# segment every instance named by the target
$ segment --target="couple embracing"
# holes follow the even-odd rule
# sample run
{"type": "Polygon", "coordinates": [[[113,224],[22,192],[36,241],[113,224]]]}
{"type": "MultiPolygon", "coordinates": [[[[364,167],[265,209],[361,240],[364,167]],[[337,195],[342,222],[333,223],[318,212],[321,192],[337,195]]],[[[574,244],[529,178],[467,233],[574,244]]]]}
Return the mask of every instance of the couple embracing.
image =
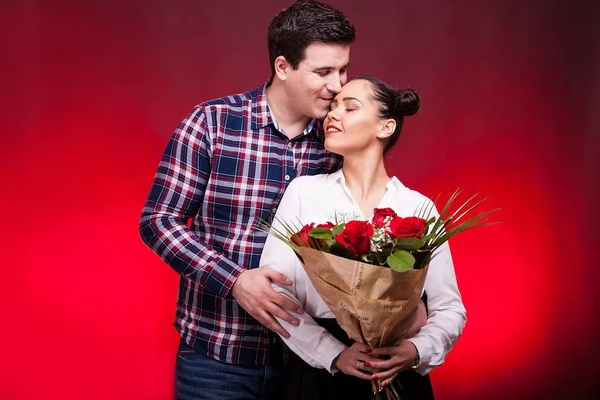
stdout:
{"type": "Polygon", "coordinates": [[[372,379],[400,382],[402,400],[434,398],[428,373],[443,362],[467,321],[447,243],[430,264],[424,287],[424,294],[411,330],[405,339],[391,347],[373,348],[350,340],[313,287],[292,250],[256,228],[256,221],[297,218],[304,222],[325,221],[332,211],[343,211],[370,221],[374,208],[391,208],[400,216],[412,216],[418,205],[431,200],[403,185],[397,177],[389,176],[384,165],[384,155],[396,144],[406,117],[415,114],[421,105],[417,93],[411,89],[399,90],[370,75],[348,80],[347,70],[356,30],[347,18],[334,7],[315,1],[299,1],[278,13],[269,24],[268,41],[271,78],[252,91],[197,104],[179,125],[166,146],[142,213],[139,229],[144,242],[180,275],[175,325],[181,337],[176,364],[176,399],[370,399],[372,379]]]}

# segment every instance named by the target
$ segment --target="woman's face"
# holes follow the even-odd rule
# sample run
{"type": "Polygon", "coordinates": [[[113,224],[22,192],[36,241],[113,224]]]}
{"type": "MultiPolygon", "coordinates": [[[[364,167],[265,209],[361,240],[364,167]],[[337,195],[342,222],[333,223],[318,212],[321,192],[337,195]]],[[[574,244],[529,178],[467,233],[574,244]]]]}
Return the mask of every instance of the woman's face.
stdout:
{"type": "Polygon", "coordinates": [[[381,139],[390,135],[381,132],[385,129],[386,121],[379,118],[378,113],[378,105],[371,95],[371,84],[364,80],[353,80],[345,85],[331,103],[330,110],[324,121],[325,143],[325,148],[329,151],[339,154],[345,157],[353,153],[364,152],[371,153],[369,149],[381,149],[382,143],[381,139]]]}

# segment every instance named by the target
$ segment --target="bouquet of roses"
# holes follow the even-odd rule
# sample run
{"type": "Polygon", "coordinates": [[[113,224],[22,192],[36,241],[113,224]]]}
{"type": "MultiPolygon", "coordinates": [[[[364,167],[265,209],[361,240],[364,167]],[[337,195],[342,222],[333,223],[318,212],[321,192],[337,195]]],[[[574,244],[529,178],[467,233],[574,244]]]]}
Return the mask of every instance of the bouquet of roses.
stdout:
{"type": "MultiPolygon", "coordinates": [[[[470,217],[464,218],[485,200],[475,201],[473,196],[452,213],[449,209],[460,192],[456,191],[450,198],[438,216],[432,216],[435,203],[424,204],[412,216],[401,218],[391,208],[375,209],[372,220],[335,221],[317,225],[312,223],[299,227],[288,221],[281,221],[282,231],[261,223],[261,228],[288,244],[300,257],[306,272],[315,288],[334,314],[338,323],[353,340],[375,347],[396,345],[405,337],[415,318],[429,264],[441,245],[460,232],[488,225],[487,218],[494,210],[483,212],[470,217]]],[[[393,385],[389,385],[381,395],[394,399],[400,399],[393,385]]],[[[374,393],[380,395],[381,389],[379,382],[373,382],[374,393]]]]}

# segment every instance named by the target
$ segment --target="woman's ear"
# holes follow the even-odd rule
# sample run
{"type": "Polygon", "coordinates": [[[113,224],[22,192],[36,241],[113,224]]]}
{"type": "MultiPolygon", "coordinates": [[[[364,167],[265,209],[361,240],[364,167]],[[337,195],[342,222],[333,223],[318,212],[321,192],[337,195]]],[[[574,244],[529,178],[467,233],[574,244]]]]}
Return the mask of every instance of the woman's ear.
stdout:
{"type": "Polygon", "coordinates": [[[285,81],[287,78],[287,73],[288,71],[291,67],[287,61],[284,56],[280,56],[275,59],[274,63],[274,67],[275,73],[280,80],[285,81]]]}
{"type": "Polygon", "coordinates": [[[389,119],[384,121],[383,120],[383,124],[377,136],[377,137],[383,139],[389,138],[394,132],[396,127],[396,121],[393,119],[389,119]]]}

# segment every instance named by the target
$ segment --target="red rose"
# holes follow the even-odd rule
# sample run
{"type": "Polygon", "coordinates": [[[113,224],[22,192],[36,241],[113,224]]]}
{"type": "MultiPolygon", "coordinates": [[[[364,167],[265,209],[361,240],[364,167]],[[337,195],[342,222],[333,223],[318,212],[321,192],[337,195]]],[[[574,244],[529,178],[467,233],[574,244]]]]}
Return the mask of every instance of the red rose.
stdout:
{"type": "Polygon", "coordinates": [[[382,208],[384,209],[375,208],[374,210],[374,214],[372,218],[372,223],[375,228],[380,228],[384,227],[385,219],[388,217],[396,217],[396,213],[393,209],[389,208],[382,208]]]}
{"type": "Polygon", "coordinates": [[[343,231],[335,237],[336,240],[354,254],[359,256],[368,253],[371,247],[371,242],[370,240],[374,232],[373,226],[368,221],[350,221],[345,226],[343,231]]]}
{"type": "Polygon", "coordinates": [[[317,228],[331,229],[335,226],[334,225],[332,222],[328,222],[324,224],[321,224],[317,225],[317,228]]]}
{"type": "Polygon", "coordinates": [[[424,233],[426,222],[424,219],[412,216],[404,218],[399,217],[395,217],[391,220],[389,230],[386,231],[392,238],[392,239],[400,237],[420,237],[424,233]]]}
{"type": "Polygon", "coordinates": [[[318,239],[312,238],[317,244],[317,249],[320,249],[319,250],[324,247],[327,248],[329,247],[328,242],[333,236],[331,229],[333,229],[335,225],[331,222],[327,222],[327,223],[317,225],[316,228],[319,228],[326,229],[330,230],[328,239],[322,238],[318,239]]]}
{"type": "Polygon", "coordinates": [[[298,246],[309,247],[314,247],[311,245],[312,241],[308,234],[314,228],[314,223],[309,224],[311,225],[306,225],[298,232],[292,235],[290,239],[294,244],[298,246]]]}

